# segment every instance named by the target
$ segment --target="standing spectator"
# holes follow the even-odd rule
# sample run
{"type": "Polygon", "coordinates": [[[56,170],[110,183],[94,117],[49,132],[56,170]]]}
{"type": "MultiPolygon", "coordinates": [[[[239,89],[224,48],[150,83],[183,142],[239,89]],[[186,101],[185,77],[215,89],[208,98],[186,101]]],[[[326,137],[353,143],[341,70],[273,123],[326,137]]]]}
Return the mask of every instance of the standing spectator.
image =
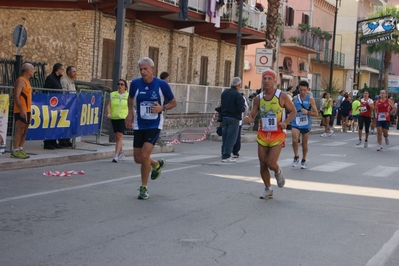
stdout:
{"type": "Polygon", "coordinates": [[[321,126],[325,125],[323,123],[323,110],[324,104],[326,100],[326,94],[328,93],[324,92],[320,100],[320,102],[319,111],[322,118],[320,123],[320,127],[321,126]]]}
{"type": "MultiPolygon", "coordinates": [[[[45,81],[44,88],[57,89],[62,90],[62,86],[60,80],[63,75],[64,69],[62,64],[60,63],[55,63],[53,67],[52,74],[48,75],[45,81]]],[[[52,140],[44,140],[44,144],[43,148],[52,150],[58,148],[58,149],[63,147],[62,146],[56,143],[58,142],[54,139],[52,140]]]]}
{"type": "Polygon", "coordinates": [[[242,118],[242,114],[245,110],[244,98],[239,92],[242,86],[242,82],[240,77],[234,77],[232,80],[231,88],[225,89],[221,95],[221,102],[222,124],[222,162],[232,163],[236,162],[237,159],[231,158],[231,154],[236,141],[239,128],[239,122],[242,118]]]}
{"type": "Polygon", "coordinates": [[[342,110],[341,108],[342,102],[344,98],[345,91],[343,90],[341,90],[336,100],[337,102],[338,112],[337,116],[337,120],[336,125],[341,125],[342,110]]]}
{"type": "Polygon", "coordinates": [[[285,184],[285,179],[277,162],[286,137],[285,131],[287,126],[296,116],[296,111],[294,106],[287,94],[275,88],[276,78],[276,73],[270,69],[262,72],[262,82],[263,92],[257,96],[254,100],[252,111],[244,118],[244,123],[251,123],[259,112],[261,116],[257,137],[258,147],[258,154],[260,165],[260,172],[265,188],[263,194],[259,197],[263,199],[273,198],[273,191],[271,187],[269,169],[274,172],[278,187],[282,188],[285,184]],[[289,116],[285,119],[285,111],[289,111],[289,116]]]}
{"type": "Polygon", "coordinates": [[[388,132],[390,125],[390,115],[391,113],[395,113],[396,111],[393,101],[387,98],[387,94],[385,90],[381,90],[380,92],[380,96],[375,103],[375,110],[376,110],[375,114],[377,121],[376,120],[377,134],[377,140],[379,147],[376,151],[382,151],[382,136],[384,136],[386,145],[389,145],[388,132]]]}
{"type": "Polygon", "coordinates": [[[306,169],[307,165],[306,161],[308,150],[308,139],[310,134],[312,123],[311,116],[318,116],[318,111],[315,102],[314,98],[308,93],[308,88],[309,84],[305,81],[301,81],[299,85],[300,87],[300,93],[296,96],[294,98],[293,102],[297,113],[295,118],[292,122],[292,145],[294,153],[294,159],[292,163],[292,167],[296,167],[299,163],[298,142],[300,134],[302,134],[302,152],[301,169],[306,169]]]}
{"type": "Polygon", "coordinates": [[[348,119],[350,114],[351,108],[351,104],[349,100],[349,95],[347,94],[344,95],[344,101],[343,99],[341,107],[342,121],[342,132],[346,132],[347,131],[346,128],[349,127],[349,121],[348,119]]]}
{"type": "Polygon", "coordinates": [[[359,127],[358,131],[359,141],[355,144],[359,146],[362,142],[362,134],[363,126],[365,126],[365,137],[364,148],[368,148],[368,142],[369,130],[371,122],[372,111],[374,110],[374,104],[373,100],[369,98],[369,93],[370,92],[366,91],[363,93],[363,97],[360,102],[360,112],[358,120],[359,127]]]}
{"type": "MultiPolygon", "coordinates": [[[[76,78],[76,68],[73,66],[68,66],[66,70],[66,74],[68,74],[62,78],[61,79],[61,83],[62,89],[67,91],[71,93],[76,93],[76,87],[74,81],[76,78]]],[[[59,145],[63,147],[72,147],[72,143],[71,143],[70,139],[59,139],[59,145]]]]}
{"type": "Polygon", "coordinates": [[[338,112],[337,101],[335,100],[333,100],[332,114],[330,118],[330,127],[331,129],[334,125],[334,123],[335,117],[336,117],[338,112]]]}
{"type": "Polygon", "coordinates": [[[353,132],[356,130],[354,129],[358,130],[358,120],[360,112],[360,104],[361,106],[360,100],[359,102],[360,96],[358,95],[356,95],[355,99],[352,103],[352,121],[351,125],[352,131],[353,132]],[[357,126],[356,124],[357,122],[357,126]]]}
{"type": "Polygon", "coordinates": [[[160,75],[160,79],[165,80],[168,84],[170,82],[169,79],[169,73],[167,72],[162,72],[160,75]]]}
{"type": "Polygon", "coordinates": [[[15,81],[14,88],[14,107],[15,127],[15,131],[13,143],[13,148],[10,158],[26,159],[30,157],[26,153],[23,149],[23,146],[25,142],[26,136],[31,120],[32,89],[29,79],[33,77],[35,71],[33,65],[29,63],[24,63],[21,68],[22,72],[21,76],[15,81]]]}
{"type": "Polygon", "coordinates": [[[141,166],[141,178],[142,184],[139,189],[140,191],[138,199],[147,200],[149,196],[147,185],[150,172],[152,181],[156,179],[161,175],[161,168],[165,166],[166,162],[164,159],[156,161],[151,158],[151,153],[154,147],[154,145],[162,130],[164,121],[163,112],[173,108],[177,105],[175,98],[168,83],[158,78],[153,76],[155,66],[153,60],[147,57],[143,57],[138,62],[141,78],[134,79],[131,83],[129,92],[128,105],[128,115],[125,121],[126,127],[134,129],[133,153],[134,161],[141,166]],[[169,103],[164,105],[163,98],[169,99],[169,103]]]}
{"type": "Polygon", "coordinates": [[[124,158],[122,147],[123,135],[125,128],[125,120],[128,114],[128,104],[127,106],[128,101],[127,84],[126,80],[120,78],[117,84],[118,90],[110,93],[110,99],[107,106],[107,118],[111,119],[111,121],[115,135],[116,144],[115,145],[115,153],[112,162],[116,163],[124,158]]]}
{"type": "MultiPolygon", "coordinates": [[[[241,148],[241,137],[242,123],[242,119],[239,122],[239,126],[236,141],[234,145],[232,150],[233,154],[233,158],[239,158],[239,152],[241,148]]],[[[249,106],[247,101],[244,95],[244,93],[241,93],[242,96],[244,100],[245,109],[247,111],[249,106]]],[[[245,111],[242,113],[242,117],[243,119],[244,115],[245,111]]]]}
{"type": "Polygon", "coordinates": [[[321,134],[321,137],[324,137],[328,135],[329,137],[335,132],[331,129],[330,128],[329,121],[332,114],[332,100],[330,97],[330,93],[325,93],[325,99],[322,110],[322,123],[325,127],[325,130],[323,134],[321,134]]]}
{"type": "MultiPolygon", "coordinates": [[[[395,113],[390,113],[390,125],[391,127],[395,126],[395,113]]],[[[388,98],[394,103],[394,107],[396,104],[392,96],[388,98]]]]}

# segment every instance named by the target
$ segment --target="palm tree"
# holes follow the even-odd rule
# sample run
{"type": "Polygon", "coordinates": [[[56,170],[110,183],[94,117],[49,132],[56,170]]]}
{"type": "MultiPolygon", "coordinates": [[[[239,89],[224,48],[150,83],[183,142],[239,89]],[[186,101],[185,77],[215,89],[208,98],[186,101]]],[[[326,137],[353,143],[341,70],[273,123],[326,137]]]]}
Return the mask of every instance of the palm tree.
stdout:
{"type": "Polygon", "coordinates": [[[268,49],[273,49],[273,54],[272,67],[270,68],[274,69],[274,66],[277,59],[276,54],[276,50],[278,35],[279,10],[280,6],[280,0],[268,0],[267,21],[265,37],[265,48],[268,49]]]}
{"type": "MultiPolygon", "coordinates": [[[[383,53],[384,69],[384,88],[386,91],[388,87],[389,71],[392,60],[392,54],[399,54],[398,35],[393,35],[392,40],[381,42],[376,43],[372,44],[367,47],[367,53],[372,54],[381,52],[383,53]]],[[[375,12],[369,15],[369,18],[380,17],[390,15],[394,17],[399,21],[399,13],[396,7],[392,6],[386,6],[376,10],[375,12]]]]}

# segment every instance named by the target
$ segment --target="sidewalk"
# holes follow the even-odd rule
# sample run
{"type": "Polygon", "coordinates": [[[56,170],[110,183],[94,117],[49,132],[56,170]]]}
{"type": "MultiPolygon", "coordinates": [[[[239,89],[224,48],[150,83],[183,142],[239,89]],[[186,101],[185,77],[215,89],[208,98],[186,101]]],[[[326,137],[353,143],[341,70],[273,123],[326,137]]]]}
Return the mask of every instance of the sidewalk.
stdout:
{"type": "MultiPolygon", "coordinates": [[[[0,154],[0,172],[8,170],[46,166],[51,165],[56,165],[68,163],[107,159],[112,160],[114,153],[114,143],[108,143],[108,136],[102,136],[99,144],[94,143],[95,135],[81,137],[81,142],[77,142],[75,149],[69,148],[50,150],[43,149],[43,141],[26,141],[24,149],[31,157],[27,159],[20,159],[10,158],[10,152],[0,154]]],[[[212,127],[209,140],[202,140],[204,137],[204,128],[191,128],[181,131],[180,138],[181,142],[221,141],[221,138],[215,132],[217,127],[212,127]]],[[[152,153],[167,153],[174,152],[174,145],[178,145],[179,135],[179,130],[166,130],[162,132],[162,138],[166,143],[171,142],[163,146],[156,145],[152,153]]],[[[123,139],[123,149],[125,156],[133,156],[133,136],[125,135],[123,139]]],[[[242,131],[242,142],[256,142],[256,132],[248,129],[245,125],[242,131]]],[[[322,134],[323,128],[313,124],[311,134],[322,134]]],[[[291,131],[287,130],[287,138],[291,138],[291,131]]]]}

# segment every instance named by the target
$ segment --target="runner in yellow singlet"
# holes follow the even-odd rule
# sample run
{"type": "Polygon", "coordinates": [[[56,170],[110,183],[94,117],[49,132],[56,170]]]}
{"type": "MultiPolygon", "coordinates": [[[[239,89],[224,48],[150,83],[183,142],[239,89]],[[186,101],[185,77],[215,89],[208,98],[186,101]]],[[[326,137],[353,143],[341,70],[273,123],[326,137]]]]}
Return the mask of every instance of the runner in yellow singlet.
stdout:
{"type": "Polygon", "coordinates": [[[262,82],[263,92],[256,97],[253,102],[253,107],[251,113],[244,117],[243,123],[252,123],[258,112],[261,116],[260,120],[257,138],[258,146],[258,156],[260,163],[260,173],[265,186],[264,192],[259,198],[266,199],[273,197],[273,191],[271,187],[269,169],[274,171],[278,186],[281,188],[285,185],[285,181],[280,168],[277,163],[285,138],[285,130],[287,126],[296,116],[296,110],[291,100],[287,94],[275,88],[276,78],[276,73],[271,70],[266,70],[262,75],[262,82]],[[290,114],[285,118],[286,111],[290,114]]]}

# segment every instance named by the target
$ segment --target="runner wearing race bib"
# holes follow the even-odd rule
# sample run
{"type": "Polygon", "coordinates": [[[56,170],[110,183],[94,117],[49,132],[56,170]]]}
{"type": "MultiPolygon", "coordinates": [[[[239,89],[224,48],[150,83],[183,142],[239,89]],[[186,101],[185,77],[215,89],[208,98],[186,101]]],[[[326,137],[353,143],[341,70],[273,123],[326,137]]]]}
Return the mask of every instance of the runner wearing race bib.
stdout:
{"type": "Polygon", "coordinates": [[[274,172],[277,183],[280,188],[284,186],[285,181],[280,168],[277,163],[285,138],[285,130],[287,126],[296,116],[296,110],[291,100],[287,94],[279,90],[274,88],[276,81],[276,73],[271,70],[267,70],[262,73],[262,84],[263,92],[254,99],[253,106],[251,113],[244,117],[243,123],[252,123],[259,112],[260,114],[260,118],[257,138],[258,144],[258,156],[260,163],[260,173],[265,186],[264,193],[259,197],[262,199],[267,199],[273,197],[273,191],[271,188],[269,168],[274,172]],[[284,121],[286,109],[290,113],[284,121]]]}
{"type": "Polygon", "coordinates": [[[379,99],[375,101],[375,110],[377,132],[377,141],[380,147],[376,150],[379,151],[383,150],[382,146],[382,135],[384,135],[386,145],[389,145],[388,132],[390,124],[390,112],[394,113],[396,110],[393,101],[387,98],[387,95],[385,90],[381,90],[379,99]]]}
{"type": "Polygon", "coordinates": [[[363,97],[360,102],[360,106],[359,109],[360,111],[358,119],[358,124],[359,128],[358,132],[359,140],[356,144],[356,145],[360,145],[362,142],[362,134],[363,126],[365,126],[365,137],[364,148],[368,148],[368,142],[369,130],[371,122],[371,113],[373,109],[374,111],[374,104],[373,100],[369,98],[369,93],[370,92],[366,91],[363,93],[363,97]]]}
{"type": "Polygon", "coordinates": [[[151,179],[155,180],[161,175],[161,168],[165,166],[166,162],[164,159],[156,161],[150,157],[152,151],[162,129],[164,120],[163,112],[173,108],[178,105],[169,85],[165,81],[153,76],[154,66],[153,60],[147,57],[143,57],[138,62],[141,78],[134,79],[131,83],[129,92],[128,105],[129,110],[128,115],[125,120],[126,128],[134,128],[133,154],[135,163],[141,164],[141,175],[142,183],[138,199],[147,200],[149,197],[147,186],[149,176],[151,171],[151,179]],[[164,103],[165,99],[169,100],[167,104],[164,103]]]}
{"type": "Polygon", "coordinates": [[[292,167],[296,167],[299,163],[298,142],[300,134],[302,134],[302,152],[301,169],[307,169],[306,157],[308,152],[308,139],[310,135],[311,125],[312,125],[311,116],[318,116],[318,111],[315,102],[314,98],[308,93],[308,89],[309,85],[307,81],[301,81],[299,84],[299,93],[293,100],[295,108],[297,112],[296,116],[292,122],[292,128],[291,132],[292,138],[292,145],[294,153],[294,159],[292,163],[292,167]]]}

